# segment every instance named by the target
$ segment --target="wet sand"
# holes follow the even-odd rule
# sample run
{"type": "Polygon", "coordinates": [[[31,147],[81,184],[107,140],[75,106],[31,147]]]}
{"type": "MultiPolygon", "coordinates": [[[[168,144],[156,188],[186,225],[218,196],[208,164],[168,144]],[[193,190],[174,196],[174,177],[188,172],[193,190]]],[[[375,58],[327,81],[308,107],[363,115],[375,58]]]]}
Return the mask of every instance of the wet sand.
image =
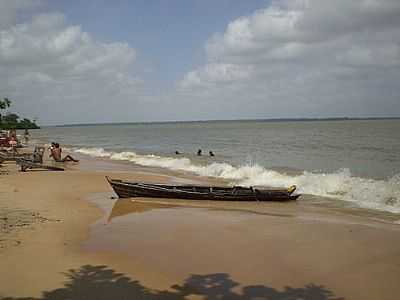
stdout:
{"type": "Polygon", "coordinates": [[[400,295],[400,225],[375,220],[365,213],[354,214],[345,210],[314,205],[306,205],[301,200],[297,203],[224,203],[168,200],[152,201],[148,199],[124,200],[111,199],[114,195],[103,176],[152,182],[192,182],[213,180],[175,173],[162,173],[154,169],[139,168],[107,162],[87,159],[78,164],[69,164],[67,172],[48,172],[36,171],[20,173],[12,163],[1,167],[9,175],[0,175],[0,298],[19,299],[25,297],[36,299],[319,299],[393,299],[400,295]]]}

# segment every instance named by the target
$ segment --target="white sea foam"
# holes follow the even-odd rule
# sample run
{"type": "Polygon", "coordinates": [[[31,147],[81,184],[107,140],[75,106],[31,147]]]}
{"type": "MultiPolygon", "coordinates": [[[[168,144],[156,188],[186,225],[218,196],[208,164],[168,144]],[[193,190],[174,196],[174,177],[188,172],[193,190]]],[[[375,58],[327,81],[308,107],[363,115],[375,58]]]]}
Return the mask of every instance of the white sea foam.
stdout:
{"type": "Polygon", "coordinates": [[[363,207],[387,211],[395,213],[400,213],[400,174],[394,176],[386,180],[379,180],[363,178],[352,176],[350,170],[346,169],[341,169],[336,172],[326,174],[309,172],[305,171],[299,175],[289,175],[265,168],[256,164],[253,165],[233,166],[227,163],[213,163],[206,165],[195,164],[189,158],[179,158],[165,157],[154,155],[140,155],[133,152],[108,152],[101,148],[82,148],[73,150],[79,153],[86,154],[95,157],[107,157],[114,160],[126,160],[142,166],[160,167],[172,170],[192,172],[202,176],[208,176],[230,180],[233,184],[267,186],[275,186],[280,187],[294,184],[298,186],[300,193],[333,198],[352,202],[363,207]]]}
{"type": "Polygon", "coordinates": [[[111,155],[111,153],[106,151],[102,148],[81,148],[77,149],[74,149],[75,152],[88,155],[94,157],[110,157],[111,155]]]}

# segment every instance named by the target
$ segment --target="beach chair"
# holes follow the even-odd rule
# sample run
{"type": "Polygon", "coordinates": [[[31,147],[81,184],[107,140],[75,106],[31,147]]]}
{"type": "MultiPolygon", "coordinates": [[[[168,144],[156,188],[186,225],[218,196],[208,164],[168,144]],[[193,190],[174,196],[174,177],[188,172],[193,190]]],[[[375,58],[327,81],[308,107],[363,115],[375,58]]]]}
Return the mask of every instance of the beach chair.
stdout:
{"type": "Polygon", "coordinates": [[[29,169],[39,169],[55,171],[64,171],[64,168],[56,167],[43,164],[43,157],[45,149],[44,147],[35,147],[35,149],[30,158],[20,158],[16,160],[17,164],[21,167],[21,172],[25,172],[29,169]]]}
{"type": "Polygon", "coordinates": [[[36,146],[32,155],[32,162],[37,163],[43,163],[43,159],[45,148],[45,147],[40,146],[36,146]]]}

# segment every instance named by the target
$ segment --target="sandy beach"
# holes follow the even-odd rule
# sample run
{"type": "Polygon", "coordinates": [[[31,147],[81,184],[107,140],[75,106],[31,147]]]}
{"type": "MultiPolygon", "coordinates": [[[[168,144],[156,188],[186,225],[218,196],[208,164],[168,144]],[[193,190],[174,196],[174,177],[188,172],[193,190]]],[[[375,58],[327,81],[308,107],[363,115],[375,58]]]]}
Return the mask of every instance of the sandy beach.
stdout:
{"type": "Polygon", "coordinates": [[[0,0],[0,300],[395,300],[400,298],[400,0],[325,1],[311,0],[136,1],[132,0],[102,1],[0,0]]]}
{"type": "Polygon", "coordinates": [[[395,299],[400,293],[400,226],[389,221],[375,220],[366,214],[354,215],[346,211],[313,205],[303,205],[301,199],[296,203],[223,203],[170,200],[166,201],[153,201],[149,199],[117,200],[104,176],[150,182],[213,181],[189,175],[162,173],[155,170],[84,158],[79,164],[68,164],[65,172],[32,171],[20,173],[14,163],[2,163],[0,181],[0,299],[11,299],[319,299],[395,299]]]}

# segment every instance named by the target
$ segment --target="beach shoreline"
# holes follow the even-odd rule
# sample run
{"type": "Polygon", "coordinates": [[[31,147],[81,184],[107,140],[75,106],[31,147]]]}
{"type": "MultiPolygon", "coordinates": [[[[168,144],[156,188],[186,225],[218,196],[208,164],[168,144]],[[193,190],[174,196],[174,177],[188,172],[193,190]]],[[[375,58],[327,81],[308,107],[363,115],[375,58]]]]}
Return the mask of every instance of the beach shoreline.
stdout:
{"type": "Polygon", "coordinates": [[[391,299],[400,292],[397,281],[400,276],[399,256],[400,252],[399,226],[384,218],[377,220],[365,213],[355,214],[343,209],[297,203],[198,203],[194,201],[154,201],[142,198],[137,201],[110,199],[114,196],[103,176],[151,182],[200,182],[213,185],[221,181],[177,172],[163,172],[157,169],[141,167],[80,156],[80,164],[68,164],[65,172],[35,171],[20,173],[12,162],[3,166],[9,175],[0,175],[1,230],[0,247],[0,297],[49,299],[45,294],[55,295],[56,291],[87,293],[87,299],[101,299],[101,291],[108,290],[116,299],[135,294],[150,299],[215,299],[219,293],[233,299],[246,299],[257,294],[264,299],[275,299],[291,293],[286,287],[290,287],[300,295],[322,295],[321,299],[343,298],[348,299],[391,299]],[[104,276],[102,285],[96,290],[96,281],[84,282],[86,272],[104,276]],[[208,288],[206,284],[210,280],[222,286],[218,291],[208,288]],[[119,273],[125,274],[125,284],[118,286],[119,273]],[[275,297],[267,298],[267,290],[275,292],[275,297]]]}

